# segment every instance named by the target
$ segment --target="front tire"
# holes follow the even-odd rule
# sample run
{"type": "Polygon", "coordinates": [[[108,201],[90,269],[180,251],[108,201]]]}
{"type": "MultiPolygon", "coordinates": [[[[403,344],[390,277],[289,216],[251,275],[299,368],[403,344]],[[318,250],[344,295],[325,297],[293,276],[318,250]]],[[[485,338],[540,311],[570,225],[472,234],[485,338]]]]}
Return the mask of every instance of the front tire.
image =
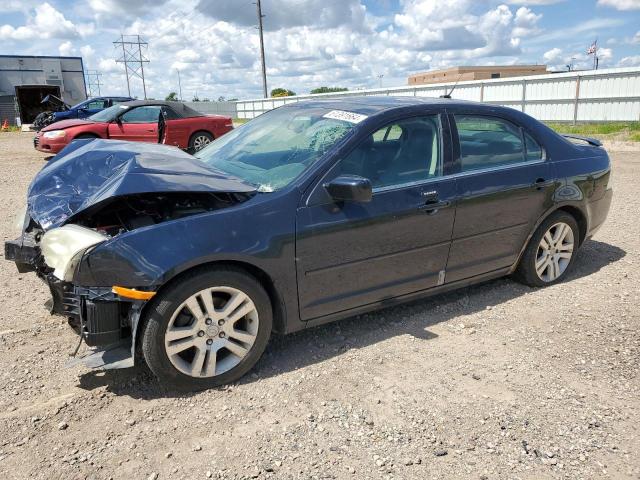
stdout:
{"type": "Polygon", "coordinates": [[[580,235],[578,225],[574,217],[565,211],[557,211],[544,220],[532,236],[519,264],[514,276],[520,282],[533,287],[539,287],[551,285],[560,282],[566,275],[576,256],[580,243],[580,235]]]}
{"type": "Polygon", "coordinates": [[[187,275],[171,286],[149,305],[149,309],[142,333],[142,353],[149,367],[163,384],[182,390],[199,390],[220,386],[237,380],[250,370],[260,358],[269,340],[272,328],[272,309],[268,295],[256,279],[240,270],[231,268],[220,268],[213,270],[202,270],[187,275]]]}

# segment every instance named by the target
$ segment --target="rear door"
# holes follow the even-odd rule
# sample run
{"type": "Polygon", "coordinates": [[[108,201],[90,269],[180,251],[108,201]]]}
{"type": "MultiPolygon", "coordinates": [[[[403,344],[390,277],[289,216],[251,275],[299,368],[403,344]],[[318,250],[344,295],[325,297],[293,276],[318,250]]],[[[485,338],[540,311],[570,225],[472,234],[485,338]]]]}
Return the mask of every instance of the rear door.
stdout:
{"type": "Polygon", "coordinates": [[[453,202],[456,190],[454,178],[443,176],[443,161],[450,159],[450,137],[448,133],[443,138],[441,117],[436,114],[397,120],[369,135],[348,155],[337,163],[319,184],[297,213],[296,252],[301,319],[307,320],[433,287],[441,283],[448,255],[455,211],[453,202]],[[321,185],[340,175],[356,175],[370,179],[374,188],[372,201],[367,203],[334,202],[321,185]]]}
{"type": "Polygon", "coordinates": [[[145,105],[129,109],[119,117],[120,122],[113,122],[109,124],[109,137],[113,139],[158,143],[158,121],[161,110],[161,106],[155,105],[145,105]]]}
{"type": "Polygon", "coordinates": [[[458,198],[451,250],[447,267],[446,279],[447,283],[468,278],[511,266],[517,259],[523,245],[536,222],[552,203],[552,196],[555,189],[552,169],[545,157],[544,151],[534,138],[520,126],[500,117],[461,112],[452,116],[455,155],[458,160],[458,198]]]}

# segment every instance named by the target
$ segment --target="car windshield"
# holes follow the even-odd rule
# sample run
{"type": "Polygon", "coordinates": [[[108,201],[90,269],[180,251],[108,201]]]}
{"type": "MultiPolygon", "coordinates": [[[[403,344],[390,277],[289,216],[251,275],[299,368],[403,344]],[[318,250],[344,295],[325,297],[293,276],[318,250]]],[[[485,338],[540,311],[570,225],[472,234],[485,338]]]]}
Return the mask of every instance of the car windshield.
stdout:
{"type": "Polygon", "coordinates": [[[100,122],[109,122],[115,120],[115,118],[121,111],[127,107],[120,105],[115,105],[105,109],[87,118],[93,121],[100,122]]]}
{"type": "Polygon", "coordinates": [[[258,191],[269,192],[277,190],[286,186],[307,169],[347,134],[363,116],[346,112],[313,107],[309,108],[283,107],[263,114],[244,125],[223,136],[195,154],[199,158],[212,167],[241,179],[257,187],[258,191]]]}

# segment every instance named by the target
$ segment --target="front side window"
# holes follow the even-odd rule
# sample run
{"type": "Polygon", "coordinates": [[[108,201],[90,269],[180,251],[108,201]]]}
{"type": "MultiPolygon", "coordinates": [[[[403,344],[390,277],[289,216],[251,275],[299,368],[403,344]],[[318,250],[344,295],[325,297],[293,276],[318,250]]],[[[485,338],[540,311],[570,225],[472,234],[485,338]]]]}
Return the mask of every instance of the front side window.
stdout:
{"type": "Polygon", "coordinates": [[[94,100],[83,106],[85,107],[82,108],[89,109],[101,109],[105,108],[105,101],[103,100],[94,100]]]}
{"type": "Polygon", "coordinates": [[[161,108],[160,106],[143,106],[135,108],[128,111],[121,116],[120,119],[123,123],[154,123],[158,122],[161,108]]]}
{"type": "Polygon", "coordinates": [[[524,162],[525,158],[525,151],[521,135],[520,128],[509,122],[495,117],[487,117],[472,115],[455,115],[455,120],[457,127],[460,145],[461,165],[461,171],[463,172],[508,165],[524,162]]]}
{"type": "Polygon", "coordinates": [[[127,107],[114,105],[115,106],[110,107],[99,112],[89,117],[89,119],[98,122],[110,122],[115,120],[116,118],[122,111],[127,109],[127,107]]]}
{"type": "Polygon", "coordinates": [[[283,188],[309,168],[353,129],[356,124],[353,120],[354,114],[321,107],[282,107],[265,113],[242,126],[229,132],[195,154],[199,158],[210,166],[241,179],[256,186],[260,192],[270,192],[283,188]]]}
{"type": "Polygon", "coordinates": [[[380,188],[417,182],[442,175],[442,169],[440,148],[439,119],[437,115],[420,117],[413,117],[395,122],[378,130],[364,140],[347,156],[341,162],[338,174],[355,175],[368,178],[374,188],[380,188]]]}

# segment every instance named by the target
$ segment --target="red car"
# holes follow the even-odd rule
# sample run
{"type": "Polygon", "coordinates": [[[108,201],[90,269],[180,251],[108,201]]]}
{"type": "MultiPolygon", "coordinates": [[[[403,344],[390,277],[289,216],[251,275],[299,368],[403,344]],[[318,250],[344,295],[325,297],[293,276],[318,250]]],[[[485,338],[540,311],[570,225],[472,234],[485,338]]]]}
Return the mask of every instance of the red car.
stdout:
{"type": "Polygon", "coordinates": [[[99,112],[86,119],[76,119],[59,121],[44,128],[37,133],[34,139],[34,147],[39,151],[56,154],[74,139],[96,138],[161,143],[195,151],[199,150],[216,138],[233,129],[231,117],[215,115],[204,115],[178,102],[148,101],[132,101],[112,106],[99,112]]]}

